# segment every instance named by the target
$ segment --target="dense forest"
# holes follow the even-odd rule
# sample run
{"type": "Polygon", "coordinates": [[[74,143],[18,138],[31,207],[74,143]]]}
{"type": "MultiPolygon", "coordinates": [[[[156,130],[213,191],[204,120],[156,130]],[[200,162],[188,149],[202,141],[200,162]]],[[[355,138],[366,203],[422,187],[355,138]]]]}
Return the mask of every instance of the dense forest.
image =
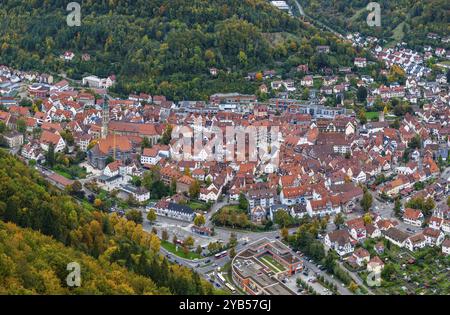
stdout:
{"type": "MultiPolygon", "coordinates": [[[[450,2],[447,0],[381,0],[375,1],[381,5],[381,27],[369,27],[366,22],[367,16],[369,12],[366,7],[371,0],[302,0],[306,13],[313,17],[318,19],[339,31],[345,33],[349,31],[358,32],[368,35],[373,35],[388,41],[406,41],[412,46],[418,46],[426,44],[436,44],[436,41],[426,38],[429,32],[435,33],[441,36],[447,36],[450,32],[450,2]]],[[[439,45],[448,45],[448,43],[439,45]]]]}
{"type": "MultiPolygon", "coordinates": [[[[210,94],[218,92],[230,92],[255,93],[259,84],[244,79],[248,71],[258,71],[275,68],[283,73],[302,62],[318,63],[314,51],[309,45],[337,44],[324,34],[318,35],[317,30],[275,8],[267,0],[125,0],[81,1],[81,27],[69,27],[65,20],[69,13],[66,9],[67,0],[4,0],[0,5],[0,64],[6,64],[24,70],[49,71],[56,74],[65,73],[71,78],[79,79],[86,74],[104,76],[115,74],[119,80],[113,91],[123,95],[134,92],[147,92],[153,94],[163,94],[174,100],[189,99],[207,99],[210,94]],[[66,62],[59,57],[68,49],[77,55],[71,62],[66,62]],[[219,69],[218,77],[212,77],[208,71],[212,67],[219,69]],[[89,54],[90,60],[82,59],[83,54],[89,54]]],[[[352,62],[344,47],[340,55],[344,64],[352,62]]]]}
{"type": "Polygon", "coordinates": [[[67,247],[51,238],[28,229],[19,228],[15,224],[0,222],[0,294],[164,294],[168,291],[158,289],[154,282],[147,278],[135,274],[116,264],[110,264],[105,261],[100,261],[67,247]],[[66,270],[67,265],[72,262],[80,263],[81,279],[81,286],[71,288],[66,285],[66,278],[70,272],[66,270]]]}
{"type": "MultiPolygon", "coordinates": [[[[97,268],[104,268],[105,276],[98,281],[114,276],[107,273],[117,273],[116,282],[120,282],[121,277],[128,277],[130,281],[125,283],[123,288],[116,287],[111,279],[111,286],[102,287],[91,282],[92,287],[84,289],[101,293],[118,292],[122,290],[137,293],[214,294],[211,284],[201,279],[198,274],[185,267],[170,264],[159,252],[160,240],[155,234],[143,232],[142,226],[115,215],[110,215],[96,211],[92,212],[87,210],[64,192],[58,190],[47,182],[35,171],[4,151],[0,149],[0,219],[6,222],[10,222],[24,228],[29,228],[53,238],[53,242],[34,233],[20,231],[12,226],[0,225],[0,274],[7,273],[9,263],[23,256],[31,265],[40,263],[47,266],[52,259],[38,256],[40,251],[44,255],[56,255],[58,264],[46,267],[55,286],[54,290],[65,290],[57,280],[61,280],[61,264],[71,257],[80,257],[83,263],[92,265],[88,272],[97,268]],[[4,235],[3,229],[12,229],[17,234],[30,235],[30,242],[35,238],[34,249],[15,249],[14,233],[4,235]],[[69,248],[58,256],[58,246],[65,246],[69,248]],[[36,254],[36,257],[28,257],[27,252],[36,254]],[[137,275],[145,277],[152,281],[145,281],[137,275]],[[43,248],[38,248],[42,242],[43,248]],[[86,254],[92,257],[87,259],[86,254]]],[[[17,286],[12,283],[11,291],[23,289],[31,293],[35,286],[19,283],[28,279],[17,279],[17,286]]],[[[36,287],[34,292],[38,293],[46,289],[36,287]]],[[[30,279],[36,279],[36,285],[40,284],[34,275],[30,274],[30,279]]],[[[12,281],[18,276],[11,273],[12,281]]],[[[19,264],[16,268],[26,268],[19,264]]],[[[9,284],[5,282],[6,290],[9,284]]]]}

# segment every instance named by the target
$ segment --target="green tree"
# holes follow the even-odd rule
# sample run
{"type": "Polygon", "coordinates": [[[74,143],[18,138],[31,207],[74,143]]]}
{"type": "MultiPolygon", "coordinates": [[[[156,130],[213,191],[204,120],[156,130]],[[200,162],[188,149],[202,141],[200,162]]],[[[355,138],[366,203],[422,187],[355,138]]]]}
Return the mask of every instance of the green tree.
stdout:
{"type": "Polygon", "coordinates": [[[247,199],[244,193],[240,193],[238,201],[239,203],[239,208],[242,210],[248,210],[249,204],[247,199]]]}
{"type": "Polygon", "coordinates": [[[146,148],[151,148],[152,146],[149,139],[147,138],[149,137],[144,137],[141,143],[141,148],[142,150],[146,148]]]}
{"type": "Polygon", "coordinates": [[[400,198],[396,198],[395,200],[394,207],[394,212],[395,216],[400,217],[401,213],[401,203],[400,198]]]}
{"type": "Polygon", "coordinates": [[[138,210],[132,209],[127,212],[125,216],[126,216],[127,219],[136,223],[137,224],[142,224],[143,220],[142,213],[138,210]]]}
{"type": "Polygon", "coordinates": [[[166,129],[165,129],[161,138],[161,143],[167,145],[170,143],[171,139],[172,131],[173,127],[171,125],[167,125],[166,129]]]}
{"type": "Polygon", "coordinates": [[[236,234],[232,232],[233,233],[230,233],[229,246],[230,247],[236,247],[238,242],[236,234]]]}
{"type": "Polygon", "coordinates": [[[363,196],[360,203],[361,206],[365,212],[369,211],[372,205],[373,199],[372,195],[370,193],[366,188],[363,195],[363,196]]]}
{"type": "Polygon", "coordinates": [[[343,213],[339,213],[335,216],[334,223],[339,230],[340,226],[344,224],[345,220],[343,215],[341,214],[343,213]]]}
{"type": "Polygon", "coordinates": [[[55,150],[53,143],[50,143],[48,146],[48,150],[46,154],[46,163],[51,167],[53,167],[55,164],[55,153],[54,148],[55,150]]]}
{"type": "Polygon", "coordinates": [[[18,132],[25,134],[26,132],[26,124],[25,120],[20,118],[16,122],[16,127],[18,132]]]}
{"type": "Polygon", "coordinates": [[[229,249],[229,254],[230,258],[234,258],[236,255],[236,251],[235,247],[231,247],[230,251],[229,249]]]}
{"type": "Polygon", "coordinates": [[[309,99],[310,91],[308,88],[305,88],[302,93],[301,98],[303,100],[307,100],[309,99]]]}
{"type": "Polygon", "coordinates": [[[408,147],[411,149],[420,149],[421,147],[421,139],[419,135],[417,133],[411,140],[408,144],[408,147]]]}
{"type": "Polygon", "coordinates": [[[359,86],[357,90],[357,98],[360,103],[365,102],[367,98],[367,89],[363,86],[359,86]]]}
{"type": "Polygon", "coordinates": [[[290,214],[287,211],[279,210],[275,212],[274,217],[274,223],[279,225],[282,228],[291,226],[294,224],[294,220],[290,214]]]}

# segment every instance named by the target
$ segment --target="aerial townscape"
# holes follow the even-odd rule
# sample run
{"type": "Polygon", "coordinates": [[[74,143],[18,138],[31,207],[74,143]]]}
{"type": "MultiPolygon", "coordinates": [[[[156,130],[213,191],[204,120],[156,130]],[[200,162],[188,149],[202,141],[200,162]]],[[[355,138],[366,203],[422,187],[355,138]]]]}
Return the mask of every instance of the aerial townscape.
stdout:
{"type": "Polygon", "coordinates": [[[447,1],[411,1],[411,7],[386,5],[385,27],[372,29],[366,23],[366,3],[350,5],[353,1],[337,1],[328,7],[325,0],[296,1],[236,0],[116,1],[83,3],[81,27],[66,26],[66,10],[56,1],[7,1],[0,3],[0,20],[5,21],[0,37],[0,294],[18,294],[293,295],[450,295],[450,17],[438,13],[450,9],[447,1]],[[69,264],[81,266],[81,282],[66,280],[69,264]]]}

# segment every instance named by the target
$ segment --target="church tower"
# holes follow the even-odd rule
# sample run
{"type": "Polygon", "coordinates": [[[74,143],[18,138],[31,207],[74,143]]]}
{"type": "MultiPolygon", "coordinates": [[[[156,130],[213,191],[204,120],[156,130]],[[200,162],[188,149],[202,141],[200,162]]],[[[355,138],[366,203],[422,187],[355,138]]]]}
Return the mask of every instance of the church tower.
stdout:
{"type": "Polygon", "coordinates": [[[102,110],[102,121],[101,134],[101,138],[104,139],[107,137],[108,133],[108,126],[110,118],[109,107],[108,101],[106,95],[105,96],[103,101],[102,110]]]}

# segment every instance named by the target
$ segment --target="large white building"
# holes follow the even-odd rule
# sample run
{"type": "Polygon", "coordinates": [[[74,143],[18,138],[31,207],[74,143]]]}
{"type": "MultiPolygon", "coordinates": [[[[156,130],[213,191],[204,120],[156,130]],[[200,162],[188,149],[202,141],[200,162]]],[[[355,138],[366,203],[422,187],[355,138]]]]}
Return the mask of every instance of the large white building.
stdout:
{"type": "Polygon", "coordinates": [[[153,207],[157,215],[185,221],[193,221],[195,217],[195,213],[190,207],[162,200],[153,207]]]}
{"type": "Polygon", "coordinates": [[[96,76],[87,76],[82,79],[82,85],[87,86],[94,88],[108,88],[112,86],[115,82],[114,78],[110,76],[111,77],[105,78],[100,78],[96,76]]]}

